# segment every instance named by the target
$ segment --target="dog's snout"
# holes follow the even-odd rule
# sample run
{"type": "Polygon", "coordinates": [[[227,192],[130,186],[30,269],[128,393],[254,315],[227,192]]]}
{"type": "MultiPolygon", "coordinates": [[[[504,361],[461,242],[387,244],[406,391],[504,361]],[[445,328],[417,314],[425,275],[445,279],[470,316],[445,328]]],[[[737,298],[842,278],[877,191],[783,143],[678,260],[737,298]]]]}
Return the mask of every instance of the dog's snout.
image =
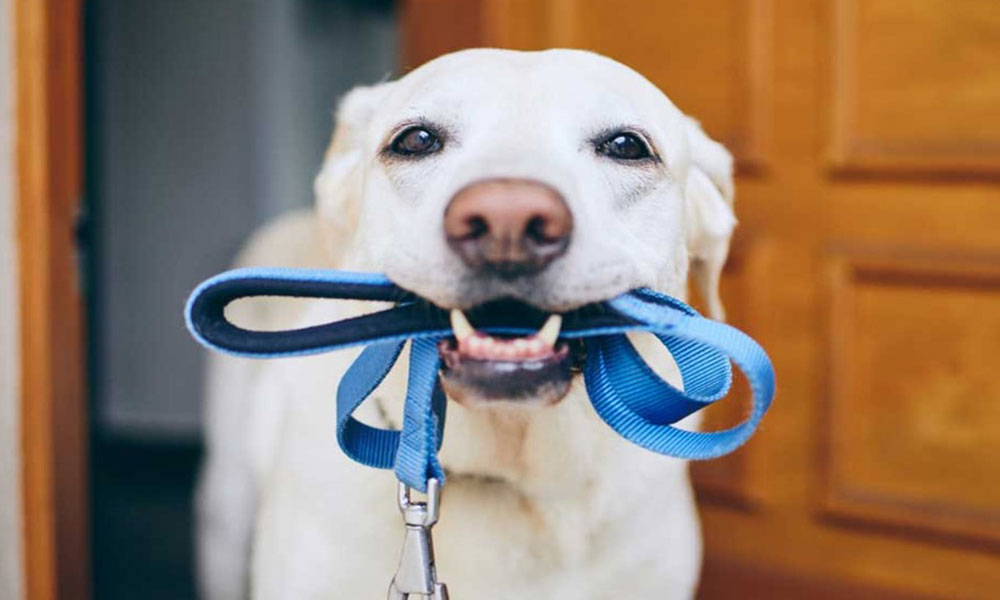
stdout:
{"type": "Polygon", "coordinates": [[[467,265],[478,271],[490,272],[504,278],[511,278],[538,273],[567,249],[573,226],[572,215],[561,194],[551,187],[536,181],[520,179],[495,179],[476,183],[462,189],[451,201],[445,211],[444,228],[448,243],[467,265]]]}

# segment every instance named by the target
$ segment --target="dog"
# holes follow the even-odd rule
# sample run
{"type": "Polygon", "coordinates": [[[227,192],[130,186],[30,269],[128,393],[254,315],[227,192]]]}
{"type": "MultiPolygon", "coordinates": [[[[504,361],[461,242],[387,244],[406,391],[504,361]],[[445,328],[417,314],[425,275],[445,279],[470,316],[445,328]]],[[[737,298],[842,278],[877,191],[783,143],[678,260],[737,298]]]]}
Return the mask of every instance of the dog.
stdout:
{"type": "MultiPolygon", "coordinates": [[[[559,313],[643,286],[685,299],[690,279],[712,318],[724,318],[717,288],[735,223],[732,156],[643,76],[610,58],[579,50],[516,51],[476,48],[442,56],[394,81],[354,89],[341,100],[331,143],[316,182],[317,210],[287,217],[257,232],[236,262],[245,265],[325,267],[380,272],[430,303],[451,311],[455,338],[442,345],[442,381],[451,405],[440,458],[448,476],[435,538],[438,572],[454,598],[579,600],[691,598],[696,591],[701,563],[700,529],[686,462],[652,454],[616,436],[592,411],[579,372],[575,349],[559,338],[559,313]],[[517,302],[552,315],[536,335],[510,340],[475,332],[475,315],[496,301],[517,302]],[[544,366],[532,376],[519,366],[529,360],[544,366]]],[[[359,466],[336,446],[334,395],[339,379],[358,352],[342,352],[271,362],[212,356],[207,393],[207,455],[197,491],[198,557],[201,593],[207,600],[383,598],[397,566],[403,531],[393,474],[359,466]]],[[[258,329],[301,327],[373,310],[353,302],[243,300],[227,309],[235,323],[258,329]]],[[[357,414],[364,422],[383,427],[399,428],[406,380],[404,359],[357,414]]],[[[629,338],[660,375],[680,386],[676,365],[651,336],[631,333],[629,338]]],[[[692,415],[679,426],[696,429],[699,419],[692,415]]]]}

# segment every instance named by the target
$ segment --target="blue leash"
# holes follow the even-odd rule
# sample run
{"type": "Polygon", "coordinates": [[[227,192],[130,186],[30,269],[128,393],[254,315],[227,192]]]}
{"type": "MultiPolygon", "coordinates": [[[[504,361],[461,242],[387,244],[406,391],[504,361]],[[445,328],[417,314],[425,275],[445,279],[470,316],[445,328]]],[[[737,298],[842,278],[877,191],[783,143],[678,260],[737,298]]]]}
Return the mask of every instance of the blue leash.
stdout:
{"type": "MultiPolygon", "coordinates": [[[[438,378],[441,365],[436,343],[452,335],[447,313],[430,305],[378,274],[326,270],[254,268],[229,271],[206,280],[194,290],[184,311],[189,330],[200,343],[214,350],[242,357],[267,358],[309,355],[358,345],[366,346],[342,378],[337,391],[337,439],[345,453],[358,462],[378,468],[393,469],[401,483],[426,493],[429,478],[444,482],[444,472],[436,456],[443,438],[447,403],[438,378]],[[240,328],[225,319],[224,308],[230,301],[250,296],[273,296],[373,300],[393,303],[392,307],[370,314],[321,325],[285,331],[253,331],[240,328]],[[401,431],[376,428],[354,419],[352,415],[386,376],[399,357],[407,340],[411,340],[409,378],[401,431]]],[[[706,319],[681,301],[645,288],[564,314],[561,339],[583,339],[588,353],[583,373],[589,396],[598,415],[621,436],[654,452],[685,459],[710,459],[732,452],[750,438],[766,412],[774,395],[774,372],[768,356],[754,340],[733,327],[706,319]],[[752,392],[752,409],[746,420],[731,429],[713,432],[692,432],[671,425],[727,395],[732,381],[730,360],[747,376],[752,392]],[[683,392],[655,374],[623,334],[640,330],[652,332],[674,357],[684,382],[683,392]]],[[[534,332],[518,314],[495,314],[476,328],[491,333],[528,335],[534,332]]]]}

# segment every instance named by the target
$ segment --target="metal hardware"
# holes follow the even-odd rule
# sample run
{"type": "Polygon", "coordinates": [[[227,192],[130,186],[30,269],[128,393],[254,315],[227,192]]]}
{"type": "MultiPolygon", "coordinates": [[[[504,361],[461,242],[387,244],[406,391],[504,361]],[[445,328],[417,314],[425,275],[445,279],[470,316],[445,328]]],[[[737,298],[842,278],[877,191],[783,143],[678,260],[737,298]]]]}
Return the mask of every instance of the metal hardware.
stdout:
{"type": "Polygon", "coordinates": [[[388,600],[408,600],[414,595],[433,600],[448,600],[448,592],[445,584],[437,581],[431,530],[438,520],[441,488],[438,480],[433,478],[428,481],[427,502],[415,502],[411,500],[411,488],[402,483],[398,483],[398,504],[405,521],[405,536],[398,569],[389,587],[388,600]]]}

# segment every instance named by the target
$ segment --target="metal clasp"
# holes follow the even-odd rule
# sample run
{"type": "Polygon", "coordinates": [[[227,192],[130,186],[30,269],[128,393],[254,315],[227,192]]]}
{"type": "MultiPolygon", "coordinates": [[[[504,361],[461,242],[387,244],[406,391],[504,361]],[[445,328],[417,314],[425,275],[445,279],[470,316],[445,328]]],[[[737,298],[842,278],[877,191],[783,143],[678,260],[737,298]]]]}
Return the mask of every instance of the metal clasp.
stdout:
{"type": "Polygon", "coordinates": [[[411,500],[411,488],[402,483],[398,484],[398,504],[405,521],[405,536],[398,569],[389,587],[388,600],[406,600],[413,595],[421,596],[433,600],[449,600],[446,584],[437,581],[431,531],[438,519],[440,503],[440,485],[438,479],[429,479],[426,502],[415,502],[411,500]]]}

